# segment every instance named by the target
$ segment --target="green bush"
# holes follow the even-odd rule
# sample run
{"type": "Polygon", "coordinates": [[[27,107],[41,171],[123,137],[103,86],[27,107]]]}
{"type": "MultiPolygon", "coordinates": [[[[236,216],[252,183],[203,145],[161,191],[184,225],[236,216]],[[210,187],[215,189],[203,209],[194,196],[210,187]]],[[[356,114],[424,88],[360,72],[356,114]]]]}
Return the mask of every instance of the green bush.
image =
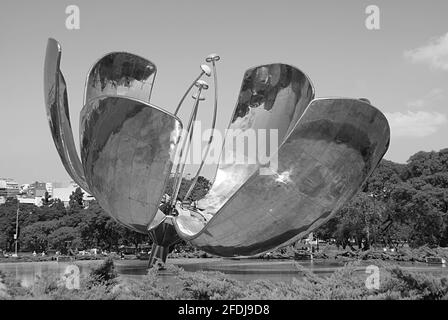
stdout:
{"type": "Polygon", "coordinates": [[[106,258],[101,265],[91,271],[88,278],[86,283],[87,287],[100,286],[104,286],[107,288],[116,284],[117,284],[118,276],[117,272],[115,271],[113,259],[111,258],[106,258]]]}
{"type": "MultiPolygon", "coordinates": [[[[164,282],[159,273],[161,272],[156,268],[152,268],[142,280],[136,281],[132,281],[126,286],[119,287],[120,295],[119,294],[120,299],[141,300],[153,300],[157,299],[162,300],[169,300],[178,299],[178,292],[176,287],[172,287],[164,282]]],[[[172,273],[175,277],[180,272],[180,268],[174,268],[169,264],[164,271],[166,273],[172,273]]]]}
{"type": "Polygon", "coordinates": [[[418,300],[448,300],[448,279],[446,276],[438,277],[431,275],[406,271],[400,268],[392,267],[389,270],[391,277],[385,286],[389,285],[391,287],[390,291],[400,288],[401,298],[408,298],[418,300]]]}
{"type": "Polygon", "coordinates": [[[0,272],[0,283],[2,284],[1,288],[2,293],[0,295],[0,299],[13,299],[16,297],[20,297],[23,299],[25,299],[33,294],[27,287],[22,287],[20,281],[16,280],[14,276],[0,272]]]}
{"type": "Polygon", "coordinates": [[[228,277],[222,273],[216,272],[182,272],[177,276],[183,285],[181,297],[184,299],[205,300],[228,299],[239,299],[244,298],[242,291],[242,283],[228,277]]]}

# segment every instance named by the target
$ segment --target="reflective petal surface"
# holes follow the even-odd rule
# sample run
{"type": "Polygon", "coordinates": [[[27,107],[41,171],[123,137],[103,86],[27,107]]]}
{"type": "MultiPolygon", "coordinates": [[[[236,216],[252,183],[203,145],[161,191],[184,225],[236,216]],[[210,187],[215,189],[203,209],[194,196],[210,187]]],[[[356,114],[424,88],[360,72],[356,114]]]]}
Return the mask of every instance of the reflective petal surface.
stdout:
{"type": "Polygon", "coordinates": [[[174,116],[154,106],[139,100],[119,97],[103,97],[93,99],[85,105],[81,113],[81,156],[87,180],[93,194],[103,208],[113,217],[123,224],[139,232],[146,233],[157,212],[172,165],[172,161],[181,130],[181,122],[174,116]]]}
{"type": "Polygon", "coordinates": [[[89,71],[85,86],[84,105],[90,100],[100,96],[107,95],[114,96],[112,95],[123,96],[138,99],[149,103],[155,77],[157,70],[155,64],[148,60],[136,55],[124,52],[114,52],[106,55],[97,61],[89,71]]]}
{"type": "Polygon", "coordinates": [[[213,217],[201,231],[194,235],[182,231],[196,224],[191,215],[182,214],[176,219],[177,229],[182,237],[204,251],[221,256],[248,256],[264,252],[297,240],[326,222],[355,194],[377,165],[387,150],[389,143],[390,131],[388,123],[383,114],[371,105],[356,99],[318,99],[311,102],[303,115],[282,144],[278,152],[278,171],[273,175],[260,175],[258,171],[253,174],[213,217]]]}
{"type": "Polygon", "coordinates": [[[46,110],[51,132],[57,151],[66,170],[73,180],[85,191],[90,192],[87,184],[85,180],[84,174],[80,160],[76,151],[70,120],[66,84],[60,69],[61,53],[61,48],[58,42],[53,39],[49,39],[47,45],[44,70],[44,93],[46,110]]]}
{"type": "Polygon", "coordinates": [[[264,154],[274,153],[292,127],[298,120],[314,96],[314,89],[308,77],[302,72],[294,67],[284,64],[270,64],[256,67],[245,72],[239,96],[225,140],[214,183],[206,197],[198,202],[198,207],[202,209],[209,214],[214,214],[222,207],[260,166],[258,155],[262,153],[259,147],[259,129],[265,129],[268,136],[271,129],[278,130],[278,146],[271,151],[270,139],[265,139],[264,145],[266,149],[264,154]],[[250,150],[249,146],[243,150],[237,150],[238,142],[253,134],[252,145],[255,149],[250,150]],[[238,159],[245,159],[239,162],[238,159]]]}

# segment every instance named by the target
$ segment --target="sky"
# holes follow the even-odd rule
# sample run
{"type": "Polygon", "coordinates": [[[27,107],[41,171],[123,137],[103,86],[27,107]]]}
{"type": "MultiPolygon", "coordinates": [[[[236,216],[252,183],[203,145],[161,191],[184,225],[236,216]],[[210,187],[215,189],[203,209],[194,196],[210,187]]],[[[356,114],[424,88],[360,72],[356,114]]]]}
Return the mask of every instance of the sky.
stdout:
{"type": "MultiPolygon", "coordinates": [[[[229,123],[245,70],[257,65],[275,62],[287,63],[298,67],[310,77],[316,89],[316,97],[365,97],[385,114],[391,127],[391,144],[385,159],[403,163],[417,151],[437,151],[448,146],[448,18],[448,0],[409,1],[368,0],[310,1],[265,0],[226,1],[204,0],[176,1],[129,0],[125,1],[19,1],[1,0],[0,5],[0,111],[0,177],[12,178],[21,183],[40,181],[69,181],[52,141],[45,113],[43,90],[43,66],[47,37],[58,39],[62,46],[61,68],[67,82],[72,126],[77,146],[79,142],[78,125],[86,74],[93,63],[104,54],[113,51],[126,51],[146,57],[157,65],[158,71],[151,99],[152,103],[172,112],[208,54],[216,52],[222,57],[218,65],[219,91],[218,129],[224,130],[229,123]],[[66,29],[66,7],[75,4],[80,10],[80,29],[66,29]],[[369,30],[366,26],[366,9],[370,4],[379,7],[379,30],[369,30]]],[[[211,120],[214,91],[209,89],[199,117],[203,129],[211,120]]],[[[190,105],[179,114],[186,122],[190,105]]]]}

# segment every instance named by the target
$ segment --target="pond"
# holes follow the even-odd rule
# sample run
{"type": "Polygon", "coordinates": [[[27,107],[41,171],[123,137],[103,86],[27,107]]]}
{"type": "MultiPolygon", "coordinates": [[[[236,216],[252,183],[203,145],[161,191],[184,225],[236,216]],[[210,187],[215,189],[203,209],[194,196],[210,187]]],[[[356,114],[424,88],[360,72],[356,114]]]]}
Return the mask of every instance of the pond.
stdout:
{"type": "MultiPolygon", "coordinates": [[[[220,271],[237,280],[244,281],[250,281],[261,279],[275,281],[290,281],[294,278],[300,278],[301,276],[297,264],[320,276],[327,276],[329,275],[345,264],[342,261],[332,260],[297,261],[289,260],[231,259],[213,258],[207,259],[168,259],[168,264],[172,264],[182,268],[187,271],[220,271]]],[[[89,261],[63,262],[50,261],[52,262],[22,262],[0,263],[0,270],[5,273],[15,274],[15,278],[20,281],[23,286],[31,286],[39,276],[54,274],[61,276],[64,274],[69,266],[75,264],[79,267],[81,274],[87,275],[91,270],[99,265],[103,261],[99,260],[93,260],[89,261]]],[[[147,261],[137,260],[115,260],[115,267],[121,279],[125,281],[132,280],[140,280],[147,272],[147,261]]],[[[400,266],[409,271],[429,272],[434,274],[447,273],[448,269],[444,266],[440,265],[430,265],[423,263],[399,263],[400,266]]],[[[160,276],[168,281],[173,277],[168,271],[162,271],[160,276]]],[[[365,273],[365,267],[373,262],[368,263],[362,263],[357,270],[362,273],[365,273]]]]}

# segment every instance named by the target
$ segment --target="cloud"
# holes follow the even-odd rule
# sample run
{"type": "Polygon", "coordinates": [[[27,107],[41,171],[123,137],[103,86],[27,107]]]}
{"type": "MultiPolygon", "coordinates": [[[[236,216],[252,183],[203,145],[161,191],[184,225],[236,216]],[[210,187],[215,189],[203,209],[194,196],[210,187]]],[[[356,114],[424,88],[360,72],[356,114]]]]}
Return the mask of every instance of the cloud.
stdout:
{"type": "Polygon", "coordinates": [[[438,101],[443,99],[444,97],[444,92],[442,89],[438,88],[434,88],[427,94],[423,97],[419,99],[414,100],[407,103],[408,108],[421,108],[429,106],[431,106],[438,101]]]}
{"type": "Polygon", "coordinates": [[[399,112],[389,113],[385,113],[386,118],[388,119],[391,129],[391,134],[395,137],[415,137],[419,138],[428,136],[434,134],[439,128],[439,127],[448,123],[446,115],[437,112],[413,111],[408,111],[405,113],[399,112]]]}
{"type": "Polygon", "coordinates": [[[409,50],[404,52],[404,56],[412,62],[415,63],[424,63],[429,64],[432,68],[441,70],[448,71],[448,31],[445,35],[431,39],[427,45],[415,49],[409,50]]]}
{"type": "Polygon", "coordinates": [[[406,105],[410,108],[421,108],[425,106],[426,106],[427,102],[423,99],[418,99],[416,100],[411,101],[406,105]]]}

